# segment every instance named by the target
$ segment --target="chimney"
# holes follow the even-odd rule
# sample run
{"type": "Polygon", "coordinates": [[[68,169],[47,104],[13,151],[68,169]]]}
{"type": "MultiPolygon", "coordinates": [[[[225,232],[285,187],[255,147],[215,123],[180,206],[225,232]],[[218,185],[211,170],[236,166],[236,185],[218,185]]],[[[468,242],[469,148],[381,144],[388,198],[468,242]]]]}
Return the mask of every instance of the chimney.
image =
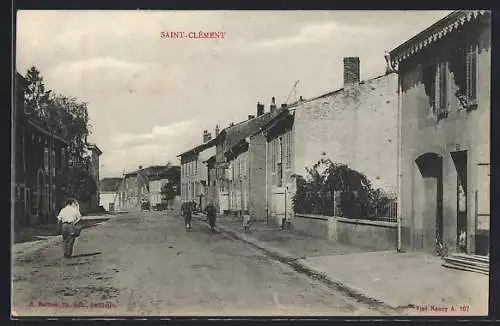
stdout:
{"type": "Polygon", "coordinates": [[[344,57],[343,61],[344,65],[344,87],[354,86],[360,83],[360,62],[359,57],[344,57]]]}
{"type": "Polygon", "coordinates": [[[264,104],[260,104],[260,102],[257,102],[257,116],[262,116],[260,115],[264,114],[264,104]]]}
{"type": "Polygon", "coordinates": [[[270,106],[270,110],[271,112],[275,110],[276,108],[275,97],[272,97],[272,100],[270,106]]]}
{"type": "Polygon", "coordinates": [[[205,143],[209,141],[211,137],[211,136],[206,129],[205,131],[204,129],[203,136],[203,143],[205,143]]]}
{"type": "Polygon", "coordinates": [[[254,116],[256,115],[248,115],[248,120],[250,120],[256,117],[254,116]]]}
{"type": "Polygon", "coordinates": [[[143,166],[141,165],[139,165],[138,168],[138,170],[142,170],[143,166]]]}
{"type": "Polygon", "coordinates": [[[301,96],[300,95],[299,102],[303,102],[303,97],[301,96]]]}
{"type": "Polygon", "coordinates": [[[217,124],[215,128],[215,137],[217,137],[220,131],[219,129],[219,125],[217,124]]]}

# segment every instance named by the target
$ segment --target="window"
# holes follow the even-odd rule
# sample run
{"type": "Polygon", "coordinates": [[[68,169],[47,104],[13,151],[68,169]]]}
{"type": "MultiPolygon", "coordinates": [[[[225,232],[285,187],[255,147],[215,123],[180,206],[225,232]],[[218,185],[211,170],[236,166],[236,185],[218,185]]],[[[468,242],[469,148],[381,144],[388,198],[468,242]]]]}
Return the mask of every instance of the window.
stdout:
{"type": "Polygon", "coordinates": [[[271,157],[272,163],[271,161],[272,172],[275,172],[276,168],[276,144],[275,140],[272,140],[271,143],[271,157]]]}
{"type": "Polygon", "coordinates": [[[447,66],[446,62],[439,62],[436,67],[436,73],[435,80],[436,78],[435,87],[436,87],[435,92],[435,101],[434,112],[433,112],[438,119],[445,117],[447,113],[448,97],[448,79],[447,66]]]}
{"type": "Polygon", "coordinates": [[[44,150],[44,171],[47,176],[49,172],[49,151],[47,147],[45,147],[44,150]]]}
{"type": "Polygon", "coordinates": [[[56,173],[56,154],[54,149],[53,149],[51,154],[51,168],[52,176],[55,177],[56,173]]]}
{"type": "Polygon", "coordinates": [[[466,57],[466,89],[467,103],[469,107],[477,104],[477,49],[476,45],[472,45],[468,47],[466,57]]]}
{"type": "Polygon", "coordinates": [[[292,150],[292,135],[290,130],[287,134],[287,155],[286,164],[287,168],[290,168],[291,166],[291,160],[292,154],[291,156],[292,150]]]}
{"type": "Polygon", "coordinates": [[[61,173],[63,173],[65,165],[66,156],[65,152],[65,148],[62,148],[61,151],[61,173]]]}
{"type": "Polygon", "coordinates": [[[282,137],[279,138],[278,149],[278,161],[277,166],[278,172],[277,181],[277,185],[278,187],[282,187],[283,185],[283,166],[282,161],[283,145],[283,141],[282,137]]]}
{"type": "Polygon", "coordinates": [[[430,109],[429,113],[434,115],[439,119],[446,116],[448,111],[448,71],[446,62],[440,62],[440,63],[427,66],[423,70],[423,80],[426,93],[429,99],[429,103],[430,109]]]}

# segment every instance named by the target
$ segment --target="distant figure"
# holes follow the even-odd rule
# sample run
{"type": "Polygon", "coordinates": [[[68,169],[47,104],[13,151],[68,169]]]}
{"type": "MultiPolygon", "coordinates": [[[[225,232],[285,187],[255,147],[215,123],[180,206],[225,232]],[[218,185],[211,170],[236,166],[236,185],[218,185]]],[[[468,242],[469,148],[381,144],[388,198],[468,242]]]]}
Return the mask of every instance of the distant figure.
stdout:
{"type": "Polygon", "coordinates": [[[462,253],[466,253],[467,250],[466,239],[467,238],[466,231],[462,229],[459,235],[459,249],[462,253]]]}
{"type": "Polygon", "coordinates": [[[251,223],[251,219],[249,214],[245,214],[243,218],[243,226],[244,232],[248,232],[250,231],[251,223]]]}
{"type": "Polygon", "coordinates": [[[69,258],[72,256],[73,248],[75,240],[80,234],[80,228],[76,225],[81,219],[81,215],[79,207],[78,201],[74,199],[67,199],[65,206],[60,212],[57,217],[58,221],[61,225],[61,232],[63,239],[63,250],[65,258],[69,258]]]}
{"type": "Polygon", "coordinates": [[[206,210],[207,216],[210,227],[212,232],[216,231],[215,230],[216,221],[216,217],[217,213],[216,214],[216,209],[215,205],[211,202],[207,205],[206,210]]]}
{"type": "Polygon", "coordinates": [[[191,228],[192,208],[191,204],[186,202],[187,203],[183,203],[181,208],[184,218],[186,230],[191,228]]]}

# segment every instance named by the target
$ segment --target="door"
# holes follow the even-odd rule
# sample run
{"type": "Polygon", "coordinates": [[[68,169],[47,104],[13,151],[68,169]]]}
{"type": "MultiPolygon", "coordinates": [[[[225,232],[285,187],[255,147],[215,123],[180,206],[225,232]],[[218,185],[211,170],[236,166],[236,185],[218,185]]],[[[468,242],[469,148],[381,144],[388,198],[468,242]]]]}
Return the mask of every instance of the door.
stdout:
{"type": "Polygon", "coordinates": [[[444,245],[443,238],[443,171],[442,157],[434,153],[427,153],[420,156],[416,161],[418,171],[414,186],[414,190],[415,232],[417,245],[427,251],[433,252],[438,244],[444,245]]]}
{"type": "Polygon", "coordinates": [[[468,225],[467,221],[468,211],[468,186],[467,174],[468,170],[467,165],[467,151],[458,151],[451,154],[457,173],[456,195],[457,207],[457,228],[456,241],[457,251],[465,253],[467,248],[467,243],[468,225]]]}
{"type": "Polygon", "coordinates": [[[476,226],[475,249],[475,254],[485,256],[489,255],[490,220],[490,163],[484,163],[477,166],[478,178],[477,189],[475,193],[475,204],[476,226]]]}

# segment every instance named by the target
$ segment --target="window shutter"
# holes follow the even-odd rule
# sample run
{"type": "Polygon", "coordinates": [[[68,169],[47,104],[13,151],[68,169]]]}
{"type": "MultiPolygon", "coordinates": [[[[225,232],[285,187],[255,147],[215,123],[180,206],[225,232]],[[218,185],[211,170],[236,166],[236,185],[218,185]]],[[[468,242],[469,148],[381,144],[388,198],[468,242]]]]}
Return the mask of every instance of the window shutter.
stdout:
{"type": "Polygon", "coordinates": [[[438,63],[436,66],[435,73],[435,77],[434,90],[435,88],[434,95],[434,103],[433,110],[436,115],[439,113],[440,99],[440,68],[439,70],[440,66],[438,63]]]}

